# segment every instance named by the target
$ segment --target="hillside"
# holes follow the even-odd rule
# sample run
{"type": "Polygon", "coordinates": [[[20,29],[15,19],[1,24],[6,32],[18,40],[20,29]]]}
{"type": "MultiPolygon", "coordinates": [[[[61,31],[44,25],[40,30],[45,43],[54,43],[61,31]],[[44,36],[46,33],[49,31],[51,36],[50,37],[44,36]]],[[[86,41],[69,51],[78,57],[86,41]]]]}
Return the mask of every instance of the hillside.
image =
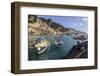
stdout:
{"type": "Polygon", "coordinates": [[[29,15],[28,18],[28,30],[29,34],[71,34],[78,31],[72,28],[67,28],[60,24],[51,20],[52,19],[47,19],[40,17],[39,17],[35,15],[29,15]]]}

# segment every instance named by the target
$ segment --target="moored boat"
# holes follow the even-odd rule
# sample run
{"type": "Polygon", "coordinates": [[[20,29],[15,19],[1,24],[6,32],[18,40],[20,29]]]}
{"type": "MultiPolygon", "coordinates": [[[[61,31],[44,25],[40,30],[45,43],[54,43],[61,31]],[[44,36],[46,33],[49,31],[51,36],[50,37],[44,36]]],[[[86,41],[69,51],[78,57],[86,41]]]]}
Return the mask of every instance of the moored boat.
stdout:
{"type": "Polygon", "coordinates": [[[46,38],[40,37],[38,38],[37,38],[36,42],[37,42],[34,46],[36,50],[37,53],[39,54],[44,53],[48,48],[49,50],[50,44],[50,42],[45,39],[46,38]]]}
{"type": "Polygon", "coordinates": [[[80,40],[86,40],[87,39],[87,35],[83,34],[73,34],[72,38],[73,36],[73,39],[80,40]]]}
{"type": "Polygon", "coordinates": [[[55,44],[56,46],[61,48],[63,44],[62,36],[58,36],[55,41],[55,44]]]}

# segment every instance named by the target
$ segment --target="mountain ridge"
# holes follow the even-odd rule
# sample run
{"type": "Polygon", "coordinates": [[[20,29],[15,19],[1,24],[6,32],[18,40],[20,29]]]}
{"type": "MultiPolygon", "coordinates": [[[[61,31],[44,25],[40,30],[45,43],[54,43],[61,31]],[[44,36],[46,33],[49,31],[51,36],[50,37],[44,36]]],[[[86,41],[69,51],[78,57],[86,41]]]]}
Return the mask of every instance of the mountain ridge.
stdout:
{"type": "Polygon", "coordinates": [[[69,28],[65,27],[62,25],[56,22],[52,21],[52,19],[48,19],[36,16],[37,15],[28,15],[28,31],[29,33],[38,34],[71,34],[76,32],[77,33],[84,33],[86,32],[82,32],[77,30],[73,28],[69,28]]]}

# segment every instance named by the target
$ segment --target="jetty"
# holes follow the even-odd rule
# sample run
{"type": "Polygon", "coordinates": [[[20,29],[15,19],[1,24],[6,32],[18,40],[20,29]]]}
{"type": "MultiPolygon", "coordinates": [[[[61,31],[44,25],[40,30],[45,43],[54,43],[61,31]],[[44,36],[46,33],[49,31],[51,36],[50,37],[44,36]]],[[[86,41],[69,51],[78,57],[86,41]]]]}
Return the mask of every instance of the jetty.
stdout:
{"type": "Polygon", "coordinates": [[[88,58],[88,41],[84,41],[86,42],[83,42],[72,47],[72,48],[69,52],[68,54],[61,58],[62,59],[68,59],[81,58],[88,58]]]}

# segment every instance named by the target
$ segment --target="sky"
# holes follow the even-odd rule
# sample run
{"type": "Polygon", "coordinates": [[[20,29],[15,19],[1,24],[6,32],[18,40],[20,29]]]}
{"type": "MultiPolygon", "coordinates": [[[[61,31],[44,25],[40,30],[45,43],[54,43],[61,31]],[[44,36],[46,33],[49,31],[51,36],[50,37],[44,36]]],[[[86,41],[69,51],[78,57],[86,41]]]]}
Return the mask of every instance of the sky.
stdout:
{"type": "Polygon", "coordinates": [[[74,16],[56,16],[44,15],[40,15],[37,17],[40,17],[48,19],[52,19],[52,21],[59,23],[65,27],[69,28],[73,28],[79,31],[81,31],[87,33],[88,33],[88,17],[84,17],[74,16]]]}

